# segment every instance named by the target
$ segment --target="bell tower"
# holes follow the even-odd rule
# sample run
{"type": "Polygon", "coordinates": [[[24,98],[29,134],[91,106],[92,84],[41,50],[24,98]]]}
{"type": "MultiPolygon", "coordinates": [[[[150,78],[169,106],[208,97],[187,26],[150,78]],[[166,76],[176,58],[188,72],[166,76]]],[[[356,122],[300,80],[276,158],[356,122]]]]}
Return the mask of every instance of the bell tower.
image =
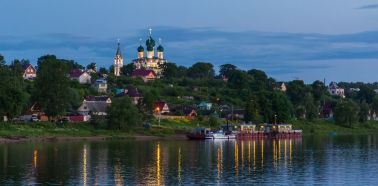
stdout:
{"type": "Polygon", "coordinates": [[[123,66],[123,58],[121,54],[120,47],[120,43],[118,38],[118,45],[115,57],[114,58],[114,75],[116,76],[120,76],[121,69],[123,66]]]}

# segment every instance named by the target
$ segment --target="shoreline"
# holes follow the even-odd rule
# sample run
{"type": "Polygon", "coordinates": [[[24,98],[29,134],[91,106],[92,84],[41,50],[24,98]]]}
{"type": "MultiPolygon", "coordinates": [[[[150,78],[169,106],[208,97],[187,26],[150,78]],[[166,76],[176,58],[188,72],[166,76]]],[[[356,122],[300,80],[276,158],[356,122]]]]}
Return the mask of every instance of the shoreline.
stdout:
{"type": "Polygon", "coordinates": [[[117,140],[122,140],[120,139],[127,140],[143,141],[154,140],[185,140],[187,139],[185,135],[183,134],[178,134],[167,136],[155,136],[141,135],[137,134],[139,135],[129,136],[40,136],[36,137],[24,136],[4,136],[0,137],[0,144],[11,143],[35,142],[53,142],[74,141],[96,141],[117,140]]]}

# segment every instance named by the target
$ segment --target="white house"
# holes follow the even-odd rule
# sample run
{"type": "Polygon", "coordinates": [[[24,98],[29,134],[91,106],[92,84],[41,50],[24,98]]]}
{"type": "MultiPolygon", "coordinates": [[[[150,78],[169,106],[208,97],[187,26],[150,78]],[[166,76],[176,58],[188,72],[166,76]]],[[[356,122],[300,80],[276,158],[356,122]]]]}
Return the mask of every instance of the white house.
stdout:
{"type": "Polygon", "coordinates": [[[109,97],[105,96],[87,96],[84,100],[82,104],[78,109],[78,113],[85,115],[87,115],[91,113],[94,115],[99,115],[103,116],[107,115],[107,109],[110,105],[111,104],[111,100],[109,97]]]}
{"type": "Polygon", "coordinates": [[[23,78],[26,79],[30,79],[28,80],[36,78],[36,70],[32,65],[28,64],[29,65],[24,65],[23,68],[23,78]]]}
{"type": "Polygon", "coordinates": [[[99,93],[106,93],[107,91],[107,81],[103,79],[99,79],[95,81],[94,86],[99,93]]]}
{"type": "Polygon", "coordinates": [[[339,96],[344,98],[345,97],[344,90],[343,88],[339,88],[336,82],[331,82],[328,88],[328,92],[333,96],[339,96]]]}
{"type": "Polygon", "coordinates": [[[91,78],[90,74],[82,70],[78,69],[75,69],[70,72],[70,78],[71,80],[75,80],[79,82],[81,84],[91,84],[91,78]]]}

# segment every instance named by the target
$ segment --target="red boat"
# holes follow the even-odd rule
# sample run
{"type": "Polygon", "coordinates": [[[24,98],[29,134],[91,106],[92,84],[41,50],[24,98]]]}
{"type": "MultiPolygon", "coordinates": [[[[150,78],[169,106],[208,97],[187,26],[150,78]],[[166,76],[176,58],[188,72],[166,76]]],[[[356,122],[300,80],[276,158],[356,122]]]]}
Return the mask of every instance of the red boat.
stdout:
{"type": "Polygon", "coordinates": [[[194,131],[188,134],[187,135],[188,139],[193,140],[205,140],[206,134],[208,134],[210,131],[210,129],[204,128],[195,128],[197,129],[193,130],[194,131]]]}

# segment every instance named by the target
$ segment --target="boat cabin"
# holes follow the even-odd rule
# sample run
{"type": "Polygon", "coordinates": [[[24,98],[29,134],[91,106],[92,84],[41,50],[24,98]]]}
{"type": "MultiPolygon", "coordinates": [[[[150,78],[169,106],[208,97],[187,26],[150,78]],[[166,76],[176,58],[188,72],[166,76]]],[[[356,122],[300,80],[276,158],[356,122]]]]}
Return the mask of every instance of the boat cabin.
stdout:
{"type": "Polygon", "coordinates": [[[252,124],[243,124],[241,125],[240,126],[240,132],[247,133],[254,133],[252,132],[256,131],[256,125],[252,124]]]}

